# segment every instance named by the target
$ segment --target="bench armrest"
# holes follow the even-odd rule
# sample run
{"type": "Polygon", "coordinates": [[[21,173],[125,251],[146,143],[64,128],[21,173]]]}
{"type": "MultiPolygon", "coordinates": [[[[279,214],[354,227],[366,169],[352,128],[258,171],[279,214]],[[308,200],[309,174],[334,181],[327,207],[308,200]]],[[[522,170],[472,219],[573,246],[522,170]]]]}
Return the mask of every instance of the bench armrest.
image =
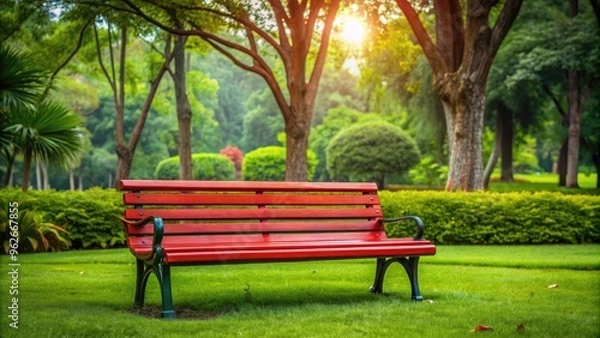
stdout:
{"type": "Polygon", "coordinates": [[[141,227],[151,222],[154,226],[152,248],[152,252],[151,256],[154,260],[161,259],[163,254],[162,245],[162,241],[164,234],[164,227],[162,218],[153,216],[149,216],[141,220],[134,221],[123,219],[125,218],[118,217],[123,223],[129,225],[137,227],[141,227]]]}
{"type": "Polygon", "coordinates": [[[404,217],[392,218],[383,218],[382,221],[384,223],[396,223],[401,221],[410,220],[415,222],[417,227],[417,232],[413,239],[418,240],[422,239],[422,238],[424,231],[424,225],[422,221],[419,217],[415,216],[402,216],[404,217]]]}

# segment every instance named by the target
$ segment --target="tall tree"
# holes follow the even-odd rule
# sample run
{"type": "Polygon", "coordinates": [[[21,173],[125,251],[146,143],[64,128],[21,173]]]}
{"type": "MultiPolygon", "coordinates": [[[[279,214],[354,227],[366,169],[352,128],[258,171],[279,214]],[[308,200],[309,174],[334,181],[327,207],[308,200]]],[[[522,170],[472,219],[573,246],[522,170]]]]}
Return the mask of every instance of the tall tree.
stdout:
{"type": "MultiPolygon", "coordinates": [[[[597,82],[599,76],[596,74],[586,78],[585,74],[575,66],[568,69],[568,92],[569,114],[568,148],[566,182],[566,187],[578,187],[578,174],[580,151],[581,127],[581,121],[586,102],[590,95],[594,84],[597,82]],[[591,81],[586,84],[586,80],[591,81]]],[[[580,14],[579,0],[569,0],[569,8],[568,15],[574,22],[580,14]]],[[[598,4],[597,0],[590,0],[593,10],[600,27],[600,14],[598,10],[598,4]]]]}
{"type": "MultiPolygon", "coordinates": [[[[179,177],[183,180],[191,180],[193,176],[192,160],[191,131],[192,111],[189,100],[187,95],[186,78],[187,69],[186,64],[185,48],[187,36],[175,36],[175,41],[173,53],[174,54],[175,72],[171,74],[173,78],[175,89],[178,123],[179,128],[178,147],[178,151],[180,162],[180,170],[179,177]]],[[[182,23],[175,19],[177,29],[183,29],[182,23]]]]}
{"type": "MultiPolygon", "coordinates": [[[[579,72],[573,68],[568,70],[568,91],[569,113],[569,119],[567,151],[567,167],[566,186],[573,188],[578,187],[578,173],[580,149],[581,124],[582,106],[584,103],[580,94],[580,79],[579,72]]],[[[569,12],[568,16],[573,20],[579,13],[579,0],[569,0],[569,12]]]]}
{"type": "Polygon", "coordinates": [[[111,21],[109,17],[105,16],[106,28],[106,40],[100,38],[98,23],[94,25],[94,35],[96,43],[98,60],[103,73],[113,93],[113,97],[116,114],[115,127],[116,152],[118,157],[115,183],[118,184],[119,180],[128,178],[130,173],[135,151],[144,127],[148,113],[160,83],[173,57],[170,44],[170,36],[166,39],[163,63],[152,77],[150,87],[145,101],[140,110],[140,114],[128,141],[126,139],[126,133],[124,121],[125,113],[127,51],[130,23],[125,20],[120,21],[116,24],[111,21]],[[108,69],[105,64],[102,45],[105,41],[108,55],[108,69]]]}
{"type": "Polygon", "coordinates": [[[525,5],[520,14],[521,20],[517,21],[504,41],[495,59],[488,78],[486,100],[487,114],[495,118],[494,123],[490,123],[495,129],[495,144],[490,158],[483,173],[487,184],[496,160],[494,156],[501,157],[501,181],[510,182],[514,180],[513,169],[513,150],[515,138],[520,132],[527,133],[532,126],[541,124],[540,107],[543,101],[539,98],[544,96],[539,86],[524,82],[515,83],[507,80],[518,68],[519,60],[515,56],[530,47],[526,37],[527,33],[531,31],[531,20],[527,20],[528,12],[525,5]]]}
{"type": "Polygon", "coordinates": [[[226,56],[236,65],[246,70],[257,74],[264,79],[272,92],[285,121],[286,143],[286,180],[303,181],[307,179],[307,159],[308,139],[318,86],[323,70],[333,24],[340,5],[340,0],[289,1],[271,0],[256,1],[244,4],[237,1],[172,2],[160,0],[148,0],[142,1],[150,7],[141,7],[130,0],[124,0],[130,10],[152,23],[173,34],[199,36],[217,50],[226,56]],[[188,30],[175,29],[156,18],[156,10],[173,12],[193,28],[188,30]],[[285,76],[285,84],[279,83],[275,66],[268,63],[264,56],[270,53],[276,55],[282,63],[285,76]],[[213,31],[210,24],[215,22],[225,23],[235,30],[235,34],[228,34],[232,30],[213,31]],[[240,41],[240,36],[244,36],[245,42],[240,41]]]}
{"type": "Polygon", "coordinates": [[[485,105],[486,82],[492,62],[503,40],[517,16],[523,0],[507,0],[502,2],[486,0],[468,0],[464,9],[462,0],[433,0],[433,7],[435,18],[435,43],[416,10],[408,0],[396,0],[396,3],[405,15],[432,68],[434,87],[443,105],[450,148],[449,171],[446,189],[470,191],[483,189],[482,139],[485,105]],[[492,17],[492,10],[498,8],[497,17],[492,17]]]}
{"type": "Polygon", "coordinates": [[[600,68],[600,38],[598,18],[594,21],[594,17],[597,13],[587,6],[570,3],[547,1],[551,3],[535,7],[538,13],[542,11],[546,14],[537,18],[536,29],[541,33],[523,38],[529,47],[521,51],[516,71],[505,80],[512,83],[526,82],[534,83],[541,88],[558,112],[558,118],[568,131],[560,152],[558,161],[559,185],[577,187],[577,174],[579,159],[581,132],[581,121],[587,102],[599,80],[600,68]],[[552,22],[548,22],[547,16],[555,18],[552,22]]]}

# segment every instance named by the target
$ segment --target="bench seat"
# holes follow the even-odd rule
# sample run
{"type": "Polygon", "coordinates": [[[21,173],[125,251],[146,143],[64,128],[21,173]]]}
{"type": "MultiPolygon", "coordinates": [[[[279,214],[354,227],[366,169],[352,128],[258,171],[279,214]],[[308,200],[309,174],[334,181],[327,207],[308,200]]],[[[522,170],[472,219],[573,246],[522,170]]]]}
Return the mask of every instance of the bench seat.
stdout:
{"type": "MultiPolygon", "coordinates": [[[[412,241],[392,240],[383,241],[309,241],[277,242],[269,241],[265,243],[258,242],[252,243],[226,242],[218,243],[195,244],[191,242],[173,243],[164,243],[163,246],[165,263],[172,265],[187,265],[237,263],[249,263],[254,261],[265,262],[278,262],[296,260],[346,259],[370,258],[434,254],[436,248],[426,241],[420,243],[412,241]]],[[[152,253],[152,247],[148,245],[132,246],[132,251],[136,257],[149,257],[152,253]]]]}
{"type": "Polygon", "coordinates": [[[375,281],[370,291],[381,294],[385,272],[391,263],[398,262],[406,269],[411,285],[412,299],[421,300],[417,271],[419,256],[436,254],[436,248],[431,242],[423,239],[424,225],[417,216],[408,216],[391,219],[384,219],[375,184],[370,183],[247,182],[175,181],[123,180],[120,184],[126,207],[123,220],[127,236],[127,246],[138,261],[135,306],[142,306],[148,275],[157,274],[161,288],[164,318],[175,318],[172,302],[170,267],[185,265],[207,265],[340,259],[357,259],[372,258],[376,260],[375,281]],[[413,237],[399,238],[387,238],[384,227],[385,222],[414,222],[417,231],[413,237]]]}

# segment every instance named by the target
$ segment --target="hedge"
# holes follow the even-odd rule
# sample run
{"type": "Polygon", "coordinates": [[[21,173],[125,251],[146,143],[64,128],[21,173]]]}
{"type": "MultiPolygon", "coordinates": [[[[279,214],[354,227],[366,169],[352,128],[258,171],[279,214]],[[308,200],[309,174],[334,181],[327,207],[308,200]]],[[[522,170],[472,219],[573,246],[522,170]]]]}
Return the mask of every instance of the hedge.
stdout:
{"type": "MultiPolygon", "coordinates": [[[[198,153],[192,155],[193,178],[197,180],[231,180],[235,179],[235,167],[232,161],[224,155],[211,153],[198,153]]],[[[179,156],[175,156],[163,160],[159,162],[155,170],[155,177],[158,179],[168,179],[172,180],[179,179],[179,175],[180,163],[179,156]]]]}
{"type": "Polygon", "coordinates": [[[2,189],[3,199],[20,202],[19,204],[45,213],[43,221],[59,225],[69,232],[66,237],[71,241],[71,249],[87,249],[121,247],[125,247],[125,236],[121,222],[116,216],[123,216],[123,209],[122,194],[113,189],[93,188],[85,191],[63,191],[59,192],[52,190],[30,190],[26,194],[16,189],[2,189]]]}
{"type": "MultiPolygon", "coordinates": [[[[286,148],[279,146],[268,146],[255,149],[245,155],[242,170],[242,175],[244,180],[251,181],[281,181],[285,180],[286,164],[286,148]]],[[[316,155],[310,149],[307,153],[307,180],[312,181],[318,162],[316,155]]]]}
{"type": "MultiPolygon", "coordinates": [[[[426,191],[401,191],[397,192],[381,191],[380,197],[385,217],[390,218],[405,215],[416,215],[422,218],[426,226],[425,237],[437,244],[541,244],[564,243],[600,243],[600,196],[568,195],[557,193],[493,193],[489,192],[469,193],[426,191]]],[[[82,249],[123,247],[125,243],[123,228],[117,217],[123,215],[122,193],[113,189],[94,188],[86,191],[40,191],[32,190],[25,194],[16,189],[1,189],[2,200],[17,201],[22,205],[44,212],[44,221],[64,227],[69,233],[67,237],[72,241],[72,249],[82,249]]],[[[387,230],[390,236],[410,236],[415,233],[414,225],[408,222],[388,226],[387,230]]]]}
{"type": "MultiPolygon", "coordinates": [[[[382,190],[380,197],[385,217],[390,218],[405,215],[417,215],[425,222],[425,237],[437,244],[513,244],[600,243],[600,196],[569,195],[547,192],[498,193],[486,192],[470,193],[450,192],[414,191],[391,192],[382,190]]],[[[407,223],[388,226],[387,232],[392,236],[405,236],[414,232],[414,226],[407,223]]]]}

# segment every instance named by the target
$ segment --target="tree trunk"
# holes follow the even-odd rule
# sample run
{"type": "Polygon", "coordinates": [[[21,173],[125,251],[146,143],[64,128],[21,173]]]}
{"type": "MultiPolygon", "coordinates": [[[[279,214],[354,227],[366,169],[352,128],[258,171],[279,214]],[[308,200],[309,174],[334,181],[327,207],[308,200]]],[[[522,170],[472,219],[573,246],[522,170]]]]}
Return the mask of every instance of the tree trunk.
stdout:
{"type": "Polygon", "coordinates": [[[286,123],[286,166],[285,181],[307,181],[308,177],[307,161],[308,139],[309,134],[307,128],[297,124],[286,123]]]}
{"type": "Polygon", "coordinates": [[[133,155],[131,150],[124,144],[119,144],[116,146],[117,160],[117,170],[115,180],[115,184],[118,185],[120,180],[128,178],[130,173],[133,159],[133,155]]]}
{"type": "Polygon", "coordinates": [[[30,147],[26,147],[23,155],[24,155],[23,179],[22,184],[22,191],[24,192],[28,191],[30,180],[30,175],[32,160],[32,150],[30,147]]]}
{"type": "Polygon", "coordinates": [[[78,175],[78,189],[79,191],[83,191],[83,181],[84,171],[83,166],[80,166],[79,171],[77,177],[78,175]]]}
{"type": "Polygon", "coordinates": [[[69,177],[70,191],[75,191],[76,187],[75,186],[75,176],[73,168],[70,165],[69,168],[69,177]]]}
{"type": "MultiPolygon", "coordinates": [[[[580,146],[581,124],[580,94],[579,87],[579,77],[577,71],[573,69],[568,71],[568,91],[569,113],[568,151],[567,159],[566,182],[566,186],[570,188],[578,188],[578,177],[579,158],[580,146]]],[[[569,13],[571,18],[575,18],[578,14],[578,0],[569,0],[569,13]]]]}
{"type": "Polygon", "coordinates": [[[566,184],[567,163],[568,145],[568,139],[564,141],[559,153],[557,169],[559,177],[559,181],[558,186],[563,188],[566,184]]]}
{"type": "Polygon", "coordinates": [[[494,146],[484,170],[483,177],[484,175],[484,189],[487,190],[489,189],[489,185],[491,178],[491,176],[496,165],[500,154],[500,144],[496,141],[495,140],[494,146]]]}
{"type": "Polygon", "coordinates": [[[40,162],[38,161],[36,161],[36,185],[38,190],[42,190],[43,188],[43,186],[41,174],[40,162]]]}
{"type": "Polygon", "coordinates": [[[568,71],[569,95],[569,121],[568,146],[566,176],[566,186],[570,188],[578,188],[578,173],[580,146],[581,124],[581,111],[579,108],[579,95],[578,84],[579,84],[577,72],[573,70],[568,71]]]}
{"type": "Polygon", "coordinates": [[[45,190],[49,190],[50,188],[49,179],[48,168],[48,164],[43,164],[41,168],[42,169],[43,185],[43,189],[45,190]]]}
{"type": "Polygon", "coordinates": [[[8,187],[12,186],[13,171],[14,161],[14,156],[7,155],[7,160],[6,171],[4,179],[3,184],[4,187],[8,187]]]}
{"type": "Polygon", "coordinates": [[[176,96],[177,113],[179,130],[178,141],[178,151],[180,162],[180,179],[185,180],[193,180],[193,175],[191,141],[191,126],[192,112],[186,91],[186,77],[185,54],[185,45],[187,37],[183,36],[177,36],[174,48],[175,73],[173,74],[176,96]]]}
{"type": "Polygon", "coordinates": [[[444,78],[443,85],[438,86],[445,110],[449,109],[445,114],[448,127],[451,131],[449,135],[450,145],[450,155],[448,179],[446,185],[446,190],[451,191],[457,190],[468,191],[482,190],[484,187],[483,170],[482,142],[485,96],[485,85],[471,80],[468,76],[461,79],[457,76],[449,76],[444,78]]]}
{"type": "Polygon", "coordinates": [[[483,175],[484,177],[484,189],[488,191],[490,179],[493,171],[495,167],[501,151],[501,136],[502,134],[501,117],[498,112],[496,115],[496,128],[494,140],[494,145],[486,166],[485,166],[483,175]]]}
{"type": "Polygon", "coordinates": [[[501,125],[501,134],[502,132],[501,141],[501,181],[506,182],[514,182],[513,169],[513,153],[512,149],[514,136],[514,125],[513,114],[511,110],[503,104],[500,104],[498,111],[499,117],[499,121],[501,125]]]}
{"type": "Polygon", "coordinates": [[[14,176],[14,172],[12,170],[10,171],[9,172],[7,186],[9,187],[13,187],[14,185],[14,180],[15,180],[14,176]]]}
{"type": "Polygon", "coordinates": [[[596,187],[598,189],[600,189],[600,156],[597,154],[593,155],[592,156],[592,161],[595,167],[597,176],[596,187]]]}
{"type": "MultiPolygon", "coordinates": [[[[116,116],[115,127],[115,140],[116,142],[115,149],[117,156],[117,165],[116,180],[117,184],[122,179],[128,179],[132,160],[132,155],[130,150],[127,146],[125,139],[124,115],[125,95],[125,72],[127,41],[127,28],[123,27],[121,30],[120,51],[119,64],[119,74],[118,79],[114,77],[113,88],[113,95],[115,103],[116,116]]],[[[111,68],[115,68],[114,63],[111,68]]],[[[115,62],[114,61],[111,57],[111,62],[115,62]]]]}

